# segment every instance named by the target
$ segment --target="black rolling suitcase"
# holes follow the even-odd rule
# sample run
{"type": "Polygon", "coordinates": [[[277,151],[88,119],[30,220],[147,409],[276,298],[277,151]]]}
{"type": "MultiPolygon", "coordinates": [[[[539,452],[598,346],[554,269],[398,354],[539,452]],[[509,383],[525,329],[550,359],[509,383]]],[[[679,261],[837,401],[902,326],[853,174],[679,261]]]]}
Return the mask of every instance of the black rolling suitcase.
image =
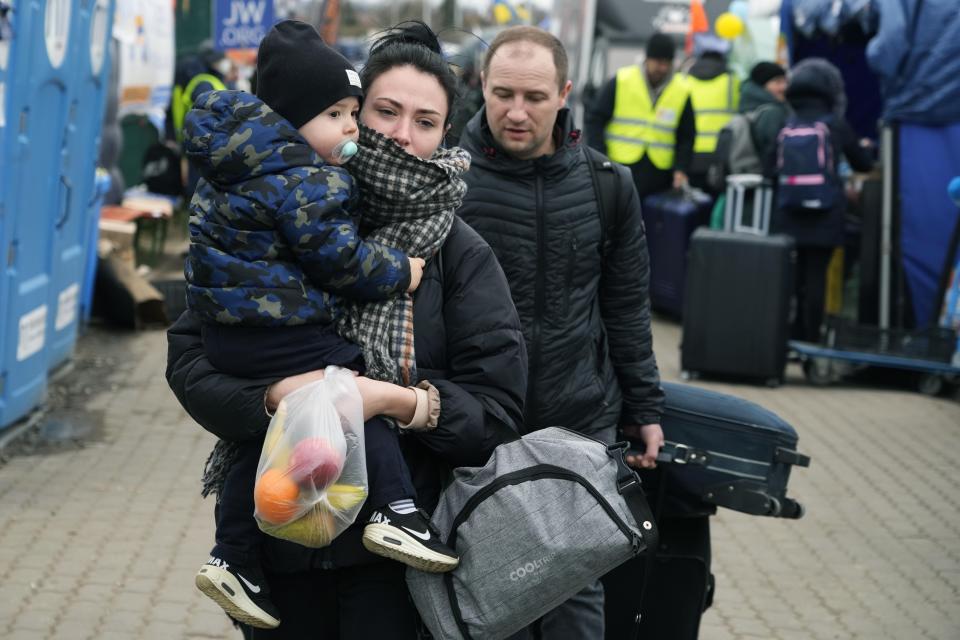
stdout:
{"type": "Polygon", "coordinates": [[[662,518],[657,520],[661,541],[652,559],[642,555],[621,565],[602,578],[605,592],[605,640],[631,640],[636,637],[645,640],[695,640],[698,636],[701,616],[712,603],[715,582],[710,570],[711,557],[709,520],[707,516],[684,518],[662,518]],[[636,618],[638,611],[641,615],[638,628],[636,618]],[[643,594],[642,609],[640,602],[641,590],[643,594]]]}
{"type": "Polygon", "coordinates": [[[763,380],[772,385],[782,382],[785,369],[796,256],[792,239],[786,236],[762,236],[726,232],[700,228],[691,238],[683,319],[683,335],[681,349],[681,366],[685,375],[708,374],[723,374],[763,380]]]}

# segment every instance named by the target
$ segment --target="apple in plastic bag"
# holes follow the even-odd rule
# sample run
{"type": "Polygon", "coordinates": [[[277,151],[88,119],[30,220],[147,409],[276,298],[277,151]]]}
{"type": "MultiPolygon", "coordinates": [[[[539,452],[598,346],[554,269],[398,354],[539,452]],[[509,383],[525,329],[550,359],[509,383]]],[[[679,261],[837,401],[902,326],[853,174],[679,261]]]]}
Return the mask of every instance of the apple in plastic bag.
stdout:
{"type": "Polygon", "coordinates": [[[289,473],[296,482],[303,484],[310,482],[317,490],[321,490],[334,482],[339,476],[342,470],[344,462],[344,455],[325,438],[313,437],[303,439],[296,444],[290,457],[289,466],[289,473]]]}

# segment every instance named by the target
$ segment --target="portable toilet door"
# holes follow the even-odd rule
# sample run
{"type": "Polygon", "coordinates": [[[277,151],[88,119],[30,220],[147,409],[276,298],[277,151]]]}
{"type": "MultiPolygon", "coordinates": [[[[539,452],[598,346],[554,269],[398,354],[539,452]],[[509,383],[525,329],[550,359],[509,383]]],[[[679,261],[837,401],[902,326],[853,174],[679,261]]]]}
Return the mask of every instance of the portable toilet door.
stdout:
{"type": "Polygon", "coordinates": [[[69,103],[66,127],[63,179],[69,194],[63,212],[54,220],[51,235],[54,243],[48,321],[48,367],[51,371],[69,359],[74,351],[80,318],[80,304],[88,252],[94,251],[89,228],[90,204],[95,194],[95,174],[102,121],[107,77],[109,73],[108,44],[114,0],[81,0],[70,20],[71,28],[69,51],[71,70],[67,75],[69,103]]]}
{"type": "Polygon", "coordinates": [[[44,400],[47,386],[48,354],[47,323],[52,321],[50,305],[53,244],[51,230],[65,219],[73,190],[65,171],[67,117],[69,110],[68,75],[74,72],[68,59],[72,0],[49,0],[45,3],[21,0],[14,5],[14,48],[25,48],[25,52],[8,71],[7,113],[12,137],[4,175],[6,211],[11,220],[5,271],[7,300],[3,307],[5,329],[2,374],[4,378],[3,403],[0,407],[0,427],[8,425],[27,414],[44,400]]]}
{"type": "Polygon", "coordinates": [[[6,403],[6,398],[8,387],[5,369],[5,361],[6,336],[8,328],[8,321],[5,310],[9,305],[7,290],[6,263],[12,236],[12,223],[7,200],[8,190],[5,179],[10,154],[8,144],[9,135],[7,103],[7,97],[9,93],[10,66],[14,65],[20,54],[13,43],[14,26],[13,21],[15,13],[9,9],[0,16],[0,263],[2,267],[0,275],[0,428],[6,424],[2,420],[3,407],[6,403]]]}

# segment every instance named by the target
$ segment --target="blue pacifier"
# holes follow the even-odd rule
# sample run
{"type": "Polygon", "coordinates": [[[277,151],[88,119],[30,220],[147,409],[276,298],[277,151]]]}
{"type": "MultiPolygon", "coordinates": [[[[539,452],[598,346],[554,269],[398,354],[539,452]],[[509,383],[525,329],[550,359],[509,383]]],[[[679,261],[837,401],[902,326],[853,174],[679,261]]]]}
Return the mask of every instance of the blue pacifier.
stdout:
{"type": "Polygon", "coordinates": [[[332,151],[333,159],[338,163],[342,163],[348,160],[358,152],[359,148],[355,141],[349,139],[345,139],[336,145],[332,151]]]}

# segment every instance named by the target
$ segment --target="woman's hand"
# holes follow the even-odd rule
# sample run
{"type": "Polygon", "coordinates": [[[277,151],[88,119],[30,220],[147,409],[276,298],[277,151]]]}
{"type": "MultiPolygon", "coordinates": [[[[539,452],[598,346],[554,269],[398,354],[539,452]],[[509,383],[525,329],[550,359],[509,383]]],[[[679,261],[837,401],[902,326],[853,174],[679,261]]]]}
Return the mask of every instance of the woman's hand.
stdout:
{"type": "Polygon", "coordinates": [[[378,415],[383,415],[394,418],[403,423],[408,423],[413,419],[417,406],[417,394],[413,389],[386,382],[373,380],[363,376],[357,376],[356,382],[363,400],[364,414],[364,421],[378,415]]]}
{"type": "Polygon", "coordinates": [[[289,394],[298,389],[308,384],[324,378],[324,370],[320,369],[289,377],[282,379],[268,387],[264,397],[264,401],[265,409],[272,415],[276,410],[281,400],[289,394]]]}
{"type": "MultiPolygon", "coordinates": [[[[385,415],[396,419],[403,423],[409,423],[415,414],[417,403],[417,393],[412,389],[386,382],[373,380],[359,375],[355,380],[363,402],[365,421],[377,415],[385,415]]],[[[275,412],[281,400],[289,394],[306,385],[324,378],[324,370],[316,370],[285,378],[269,386],[264,398],[265,409],[271,414],[275,412]]]]}

